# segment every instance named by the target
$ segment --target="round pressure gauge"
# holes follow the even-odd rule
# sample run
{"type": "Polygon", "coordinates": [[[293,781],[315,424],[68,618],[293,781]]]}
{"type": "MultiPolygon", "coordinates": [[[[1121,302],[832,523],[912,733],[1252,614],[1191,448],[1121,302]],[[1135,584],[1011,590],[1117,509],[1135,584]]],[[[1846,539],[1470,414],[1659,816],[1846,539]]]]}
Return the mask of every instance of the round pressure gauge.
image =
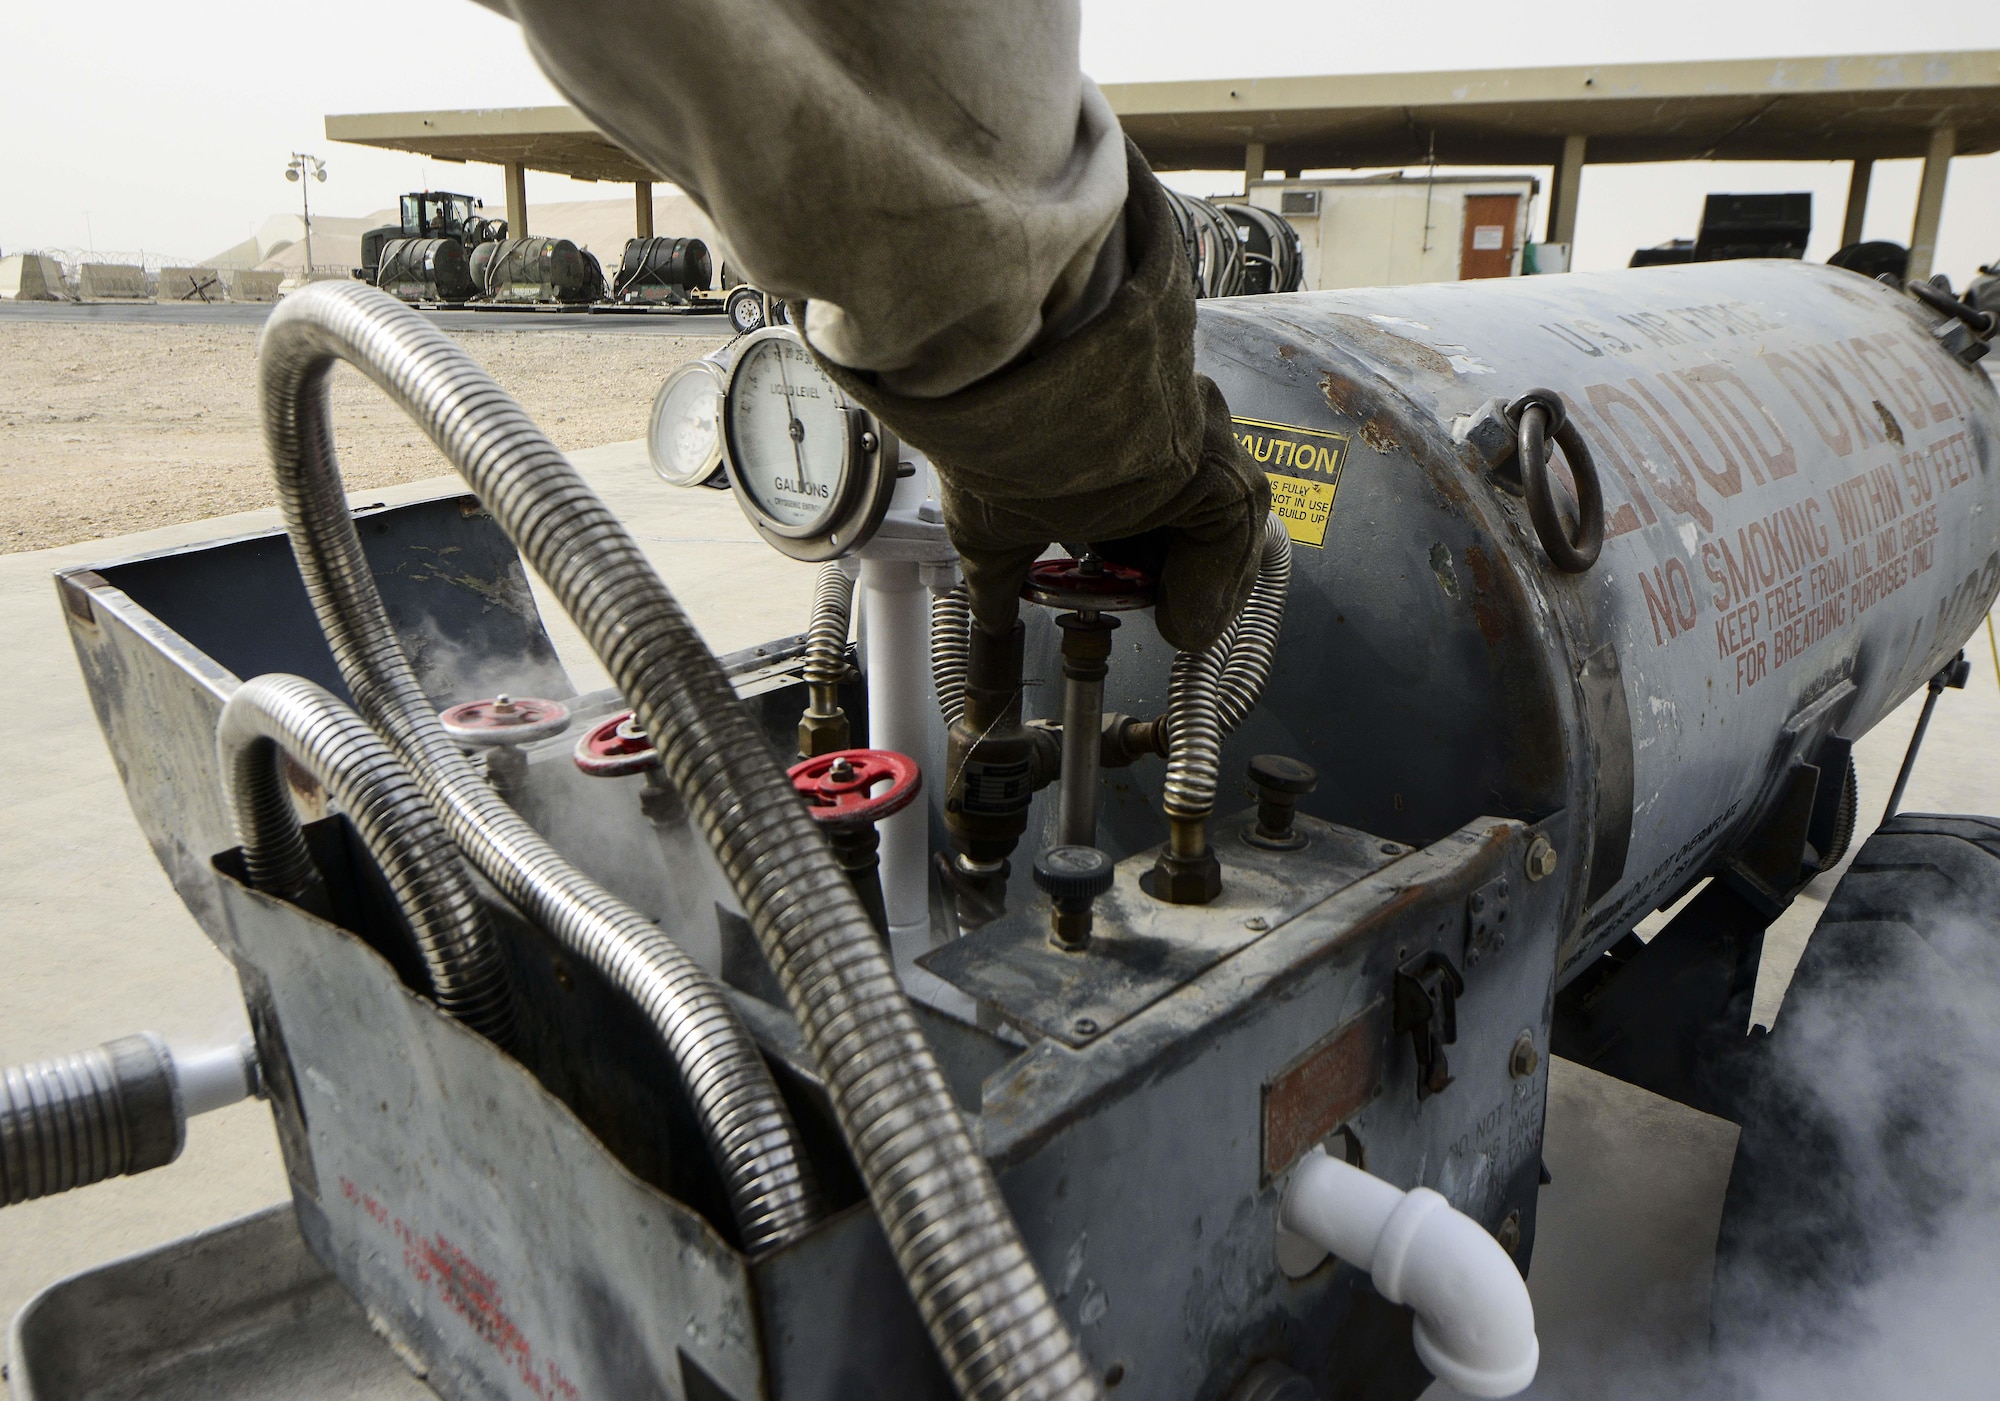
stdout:
{"type": "Polygon", "coordinates": [[[721,455],[718,408],[724,380],[723,370],[709,360],[699,359],[678,367],[669,375],[654,401],[647,441],[649,459],[657,475],[675,486],[692,486],[707,480],[720,467],[721,455]]]}
{"type": "Polygon", "coordinates": [[[865,410],[850,402],[809,352],[796,329],[770,326],[743,339],[728,377],[723,403],[722,442],[725,466],[742,509],[763,538],[785,555],[816,562],[849,554],[873,535],[886,512],[896,485],[896,442],[865,410]]]}

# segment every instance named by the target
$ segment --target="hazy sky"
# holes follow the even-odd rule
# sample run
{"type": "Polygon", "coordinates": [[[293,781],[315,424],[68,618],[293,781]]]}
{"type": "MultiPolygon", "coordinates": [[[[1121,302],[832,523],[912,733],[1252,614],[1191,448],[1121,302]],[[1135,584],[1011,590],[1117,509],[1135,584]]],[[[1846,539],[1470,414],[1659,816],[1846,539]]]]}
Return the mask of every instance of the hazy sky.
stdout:
{"type": "MultiPolygon", "coordinates": [[[[98,0],[85,11],[18,0],[0,21],[0,249],[54,246],[206,257],[248,236],[269,214],[297,207],[298,189],[282,179],[288,153],[306,149],[326,158],[331,178],[313,191],[317,211],[356,216],[387,205],[399,191],[433,185],[502,200],[499,171],[329,144],[321,120],[329,112],[544,103],[559,100],[530,60],[514,26],[466,0],[353,0],[312,6],[193,0],[174,5],[98,0]]],[[[1991,0],[1914,0],[1886,8],[1877,0],[1695,0],[1610,6],[1602,0],[1541,0],[1527,8],[1466,0],[1364,5],[1293,0],[1197,5],[1174,0],[1084,0],[1083,66],[1101,81],[2000,48],[2000,5],[1991,0]]],[[[1694,233],[1705,191],[1810,189],[1815,195],[1815,259],[1833,250],[1844,195],[1847,167],[1815,164],[1590,167],[1584,181],[1577,246],[1579,266],[1622,266],[1632,248],[1694,233]]],[[[1937,265],[1962,283],[1976,264],[2000,258],[2000,156],[1955,163],[1937,265]]],[[[1908,241],[1917,162],[1878,165],[1867,235],[1908,241]]],[[[624,196],[623,188],[530,174],[531,201],[624,196]]],[[[782,81],[742,55],[725,58],[748,81],[782,81]]],[[[1228,188],[1225,175],[1175,180],[1202,193],[1228,188]]]]}

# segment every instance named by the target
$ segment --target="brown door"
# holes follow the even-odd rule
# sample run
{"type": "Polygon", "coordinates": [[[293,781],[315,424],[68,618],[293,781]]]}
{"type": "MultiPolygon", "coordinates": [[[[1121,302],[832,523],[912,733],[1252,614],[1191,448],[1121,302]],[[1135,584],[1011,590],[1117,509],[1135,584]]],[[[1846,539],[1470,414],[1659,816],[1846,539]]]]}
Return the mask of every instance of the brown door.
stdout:
{"type": "Polygon", "coordinates": [[[1518,195],[1471,195],[1466,198],[1460,272],[1461,279],[1504,277],[1512,273],[1519,200],[1518,195]]]}

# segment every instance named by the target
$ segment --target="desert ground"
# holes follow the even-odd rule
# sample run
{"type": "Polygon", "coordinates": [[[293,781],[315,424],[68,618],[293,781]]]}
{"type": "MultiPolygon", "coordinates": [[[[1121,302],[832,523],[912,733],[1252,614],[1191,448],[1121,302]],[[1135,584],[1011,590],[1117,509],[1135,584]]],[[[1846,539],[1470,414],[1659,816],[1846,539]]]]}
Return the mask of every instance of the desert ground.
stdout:
{"type": "MultiPolygon", "coordinates": [[[[65,324],[9,320],[0,323],[0,553],[33,550],[273,505],[276,501],[260,437],[255,381],[256,327],[226,325],[65,324]]],[[[669,370],[715,346],[714,336],[622,335],[563,330],[459,332],[457,339],[519,400],[559,447],[574,449],[642,437],[652,398],[669,370]]],[[[383,396],[355,372],[342,366],[335,377],[333,402],[344,474],[350,489],[380,488],[448,471],[436,451],[383,396]]]]}

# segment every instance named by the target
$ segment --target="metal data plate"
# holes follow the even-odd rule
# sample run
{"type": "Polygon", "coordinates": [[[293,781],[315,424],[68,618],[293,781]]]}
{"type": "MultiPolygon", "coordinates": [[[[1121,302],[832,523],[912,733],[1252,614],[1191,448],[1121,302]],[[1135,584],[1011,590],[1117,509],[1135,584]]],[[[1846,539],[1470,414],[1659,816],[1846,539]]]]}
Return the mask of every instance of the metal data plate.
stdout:
{"type": "Polygon", "coordinates": [[[1252,846],[1242,836],[1254,825],[1254,811],[1214,822],[1211,835],[1222,866],[1223,892],[1207,906],[1177,906],[1155,899],[1139,886],[1155,859],[1151,850],[1119,863],[1113,888],[1096,903],[1094,932],[1088,950],[1070,953],[1051,946],[1049,902],[1041,897],[973,935],[951,942],[917,959],[919,964],[1021,1027],[1075,1047],[1085,1045],[1344,887],[1398,859],[1409,848],[1300,814],[1295,825],[1309,840],[1301,850],[1274,851],[1252,846]]]}

